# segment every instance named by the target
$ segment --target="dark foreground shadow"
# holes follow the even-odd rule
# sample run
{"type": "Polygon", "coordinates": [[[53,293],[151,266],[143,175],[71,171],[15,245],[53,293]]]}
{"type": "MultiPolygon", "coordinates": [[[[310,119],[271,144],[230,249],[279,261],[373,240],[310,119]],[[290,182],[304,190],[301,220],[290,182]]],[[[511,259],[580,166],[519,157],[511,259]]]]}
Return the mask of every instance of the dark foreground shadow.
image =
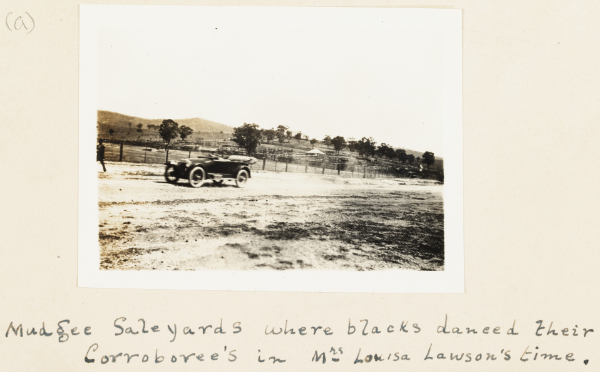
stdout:
{"type": "MultiPolygon", "coordinates": [[[[208,181],[199,187],[202,188],[208,188],[212,187],[221,188],[237,188],[237,186],[232,182],[226,183],[224,182],[219,184],[211,181],[208,181]]],[[[194,188],[186,181],[179,181],[176,183],[169,183],[165,181],[154,181],[154,183],[161,184],[167,184],[178,187],[183,187],[194,188]]]]}

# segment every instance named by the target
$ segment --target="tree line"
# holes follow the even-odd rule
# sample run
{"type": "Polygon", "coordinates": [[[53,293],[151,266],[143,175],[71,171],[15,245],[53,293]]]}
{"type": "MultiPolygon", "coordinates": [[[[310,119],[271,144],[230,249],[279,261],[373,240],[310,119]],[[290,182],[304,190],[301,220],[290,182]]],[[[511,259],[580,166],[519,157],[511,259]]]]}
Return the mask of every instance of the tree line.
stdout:
{"type": "MultiPolygon", "coordinates": [[[[384,158],[410,164],[423,163],[428,167],[434,164],[435,160],[434,153],[427,151],[420,157],[416,157],[412,154],[407,154],[404,149],[396,149],[385,143],[377,144],[372,137],[364,137],[359,140],[352,138],[346,139],[342,136],[333,137],[326,135],[321,142],[328,148],[332,145],[337,154],[345,148],[363,158],[375,157],[384,158]]],[[[313,148],[319,141],[306,135],[299,131],[295,133],[286,126],[280,124],[277,128],[265,129],[256,124],[245,123],[241,126],[233,128],[233,136],[231,140],[246,151],[249,156],[255,154],[258,146],[263,143],[270,143],[275,140],[281,143],[290,143],[292,139],[304,140],[310,143],[313,148]]],[[[166,142],[168,147],[173,139],[180,137],[183,141],[193,133],[193,129],[185,125],[181,126],[172,119],[166,119],[159,125],[147,124],[148,129],[158,130],[160,137],[166,142]]],[[[137,124],[137,131],[142,133],[142,124],[137,124]]],[[[112,128],[108,130],[111,136],[115,133],[112,128]]],[[[130,129],[133,123],[128,123],[130,129]]]]}
{"type": "MultiPolygon", "coordinates": [[[[190,127],[185,125],[179,126],[178,123],[171,119],[167,119],[162,121],[161,125],[147,124],[147,128],[150,130],[157,130],[161,138],[167,143],[167,147],[169,146],[171,141],[179,136],[183,140],[192,135],[194,131],[190,127]]],[[[137,127],[137,132],[142,133],[142,128],[143,124],[139,123],[136,127],[137,127]]],[[[111,137],[115,134],[114,129],[110,128],[108,132],[111,137]]],[[[129,125],[130,131],[132,127],[132,124],[130,121],[129,125]]]]}
{"type": "MultiPolygon", "coordinates": [[[[322,141],[327,147],[332,146],[338,155],[341,151],[346,148],[351,152],[357,153],[359,157],[367,158],[372,157],[386,158],[390,160],[394,160],[404,163],[414,164],[422,162],[428,167],[434,164],[435,160],[434,153],[427,151],[420,157],[415,158],[414,154],[407,154],[404,149],[395,149],[391,146],[385,143],[377,144],[373,138],[362,137],[359,141],[352,138],[346,139],[342,136],[337,136],[333,137],[326,135],[322,141]]],[[[292,138],[299,140],[309,141],[313,148],[319,141],[314,138],[309,140],[310,136],[302,134],[300,131],[294,134],[287,126],[280,125],[276,128],[268,129],[262,129],[259,125],[255,124],[244,123],[242,126],[234,128],[232,141],[244,149],[245,149],[249,156],[255,154],[258,146],[263,143],[270,143],[276,139],[280,143],[290,142],[292,138]]]]}

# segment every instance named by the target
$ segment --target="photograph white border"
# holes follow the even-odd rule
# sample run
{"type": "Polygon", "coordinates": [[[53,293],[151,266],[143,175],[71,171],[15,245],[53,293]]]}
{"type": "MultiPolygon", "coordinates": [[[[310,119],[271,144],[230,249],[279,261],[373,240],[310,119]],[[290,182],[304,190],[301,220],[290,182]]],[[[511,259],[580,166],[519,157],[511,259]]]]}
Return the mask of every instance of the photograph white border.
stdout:
{"type": "MultiPolygon", "coordinates": [[[[299,271],[134,271],[100,270],[98,199],[98,180],[95,156],[98,91],[98,29],[103,28],[131,27],[136,18],[143,18],[145,12],[173,12],[208,11],[220,7],[92,5],[80,5],[79,153],[78,275],[78,287],[201,290],[328,292],[395,293],[464,293],[463,194],[462,95],[462,10],[452,9],[362,8],[286,8],[286,11],[347,12],[350,18],[353,12],[399,12],[407,23],[438,27],[443,30],[444,122],[444,192],[445,270],[432,272],[401,270],[371,271],[360,272],[303,270],[299,271]]],[[[235,12],[258,7],[226,7],[235,12]]],[[[280,7],[259,7],[266,11],[279,11],[280,7]]]]}

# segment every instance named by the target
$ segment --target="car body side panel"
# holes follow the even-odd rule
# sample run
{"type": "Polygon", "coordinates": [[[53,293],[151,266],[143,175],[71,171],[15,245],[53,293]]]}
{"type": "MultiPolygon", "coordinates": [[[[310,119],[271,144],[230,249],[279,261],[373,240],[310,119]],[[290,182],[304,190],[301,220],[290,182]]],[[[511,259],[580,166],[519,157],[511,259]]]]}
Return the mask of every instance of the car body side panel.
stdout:
{"type": "Polygon", "coordinates": [[[167,165],[173,165],[179,178],[189,178],[189,172],[196,167],[202,167],[207,175],[212,174],[221,174],[225,178],[235,178],[240,170],[245,169],[248,173],[248,177],[251,178],[251,173],[249,165],[249,160],[243,159],[236,159],[232,160],[224,159],[216,159],[205,157],[197,158],[183,159],[178,162],[172,161],[167,163],[167,165]]]}
{"type": "Polygon", "coordinates": [[[217,173],[225,175],[230,175],[234,174],[234,171],[236,167],[239,163],[234,162],[227,160],[223,160],[219,159],[219,160],[213,162],[212,171],[211,173],[217,173]]]}

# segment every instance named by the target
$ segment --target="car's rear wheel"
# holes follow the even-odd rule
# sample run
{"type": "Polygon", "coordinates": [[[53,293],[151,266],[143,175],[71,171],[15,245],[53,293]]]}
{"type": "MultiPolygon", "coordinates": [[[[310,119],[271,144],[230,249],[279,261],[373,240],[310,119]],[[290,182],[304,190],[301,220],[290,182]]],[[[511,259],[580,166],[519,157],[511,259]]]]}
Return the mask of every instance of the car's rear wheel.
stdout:
{"type": "Polygon", "coordinates": [[[237,187],[241,188],[245,187],[246,184],[248,179],[248,172],[245,170],[240,170],[237,174],[236,179],[236,183],[237,187]]]}
{"type": "Polygon", "coordinates": [[[191,186],[196,188],[201,186],[204,182],[206,177],[204,169],[200,167],[197,167],[190,171],[189,176],[189,182],[191,186]]]}
{"type": "Polygon", "coordinates": [[[165,172],[164,177],[165,175],[165,179],[168,183],[175,184],[179,179],[179,177],[178,177],[174,166],[170,165],[166,168],[165,172]]]}

